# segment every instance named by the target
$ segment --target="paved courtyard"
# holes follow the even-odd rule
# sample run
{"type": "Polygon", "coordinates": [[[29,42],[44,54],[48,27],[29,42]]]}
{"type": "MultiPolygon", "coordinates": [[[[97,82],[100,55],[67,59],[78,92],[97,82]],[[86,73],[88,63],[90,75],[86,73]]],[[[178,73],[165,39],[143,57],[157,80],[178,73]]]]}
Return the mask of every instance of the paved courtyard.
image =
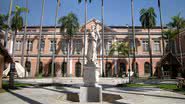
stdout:
{"type": "MultiPolygon", "coordinates": [[[[0,93],[0,103],[3,104],[70,104],[75,102],[68,101],[64,99],[67,94],[70,93],[79,93],[79,88],[78,86],[64,87],[58,87],[50,86],[48,87],[43,87],[35,88],[37,87],[22,88],[13,91],[11,90],[5,93],[0,93]]],[[[156,88],[124,88],[108,87],[104,87],[103,90],[104,93],[114,94],[119,95],[123,98],[122,99],[112,102],[103,102],[103,104],[150,104],[184,104],[185,100],[185,95],[182,95],[177,93],[166,91],[156,88]]]]}

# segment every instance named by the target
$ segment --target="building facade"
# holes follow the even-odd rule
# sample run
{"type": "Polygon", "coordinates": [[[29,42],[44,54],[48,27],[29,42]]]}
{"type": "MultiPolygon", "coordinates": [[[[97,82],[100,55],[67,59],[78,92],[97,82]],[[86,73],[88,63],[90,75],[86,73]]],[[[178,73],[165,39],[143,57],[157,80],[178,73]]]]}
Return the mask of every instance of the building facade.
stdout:
{"type": "MultiPolygon", "coordinates": [[[[60,33],[60,27],[57,27],[56,41],[53,41],[54,30],[55,32],[54,26],[43,26],[41,44],[41,60],[39,70],[36,70],[37,58],[38,52],[38,48],[39,34],[40,30],[39,26],[28,26],[26,34],[26,44],[23,44],[23,40],[24,31],[20,31],[16,37],[16,42],[14,43],[15,47],[15,61],[21,63],[22,49],[22,44],[25,48],[24,53],[24,59],[23,66],[26,68],[30,75],[29,76],[35,78],[36,72],[41,74],[44,76],[50,76],[52,71],[51,72],[52,55],[53,43],[56,47],[54,75],[57,76],[65,77],[69,75],[75,77],[79,77],[83,75],[83,48],[84,44],[83,40],[84,36],[84,25],[80,28],[79,32],[72,37],[70,47],[70,51],[69,52],[70,56],[69,61],[67,58],[68,49],[67,45],[68,41],[63,33],[60,33]],[[69,62],[67,65],[68,60],[69,62]]],[[[109,53],[112,43],[119,41],[126,42],[130,42],[130,45],[133,46],[132,41],[132,31],[131,27],[119,26],[105,26],[104,45],[104,70],[102,70],[102,66],[101,59],[102,61],[101,53],[102,55],[101,48],[99,48],[98,53],[98,57],[99,63],[101,67],[100,71],[101,75],[104,71],[106,77],[120,77],[127,76],[129,67],[130,66],[132,67],[131,62],[132,64],[133,56],[131,53],[130,58],[127,56],[122,56],[115,54],[110,56],[109,53]],[[130,64],[129,62],[130,59],[130,64]]],[[[151,72],[149,66],[150,62],[149,58],[148,37],[148,33],[147,29],[143,29],[142,27],[136,27],[135,31],[136,33],[136,72],[139,77],[149,77],[151,72]]],[[[161,35],[161,31],[160,27],[156,27],[151,30],[151,42],[153,61],[153,75],[157,74],[156,67],[157,64],[160,60],[162,56],[163,50],[161,35]]],[[[87,34],[89,34],[93,25],[97,25],[101,35],[101,22],[95,19],[92,19],[86,24],[87,28],[87,34]]],[[[8,46],[11,50],[11,37],[9,37],[8,46]]]]}

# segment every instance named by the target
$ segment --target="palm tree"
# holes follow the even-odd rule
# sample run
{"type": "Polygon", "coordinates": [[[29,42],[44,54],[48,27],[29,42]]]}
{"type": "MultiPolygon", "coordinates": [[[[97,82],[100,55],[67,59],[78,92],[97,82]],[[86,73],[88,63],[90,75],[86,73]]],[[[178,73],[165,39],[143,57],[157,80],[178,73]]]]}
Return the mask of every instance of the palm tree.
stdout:
{"type": "Polygon", "coordinates": [[[60,30],[61,28],[61,33],[65,36],[66,36],[67,41],[68,45],[67,43],[68,49],[67,58],[67,62],[68,66],[67,64],[68,68],[67,66],[69,73],[68,71],[68,76],[70,76],[72,74],[70,70],[72,70],[68,67],[70,66],[69,60],[69,56],[71,52],[71,47],[72,43],[71,45],[71,40],[74,34],[75,35],[79,30],[79,24],[78,19],[74,13],[69,13],[67,16],[61,17],[58,21],[59,24],[61,24],[60,30]]]}
{"type": "MultiPolygon", "coordinates": [[[[85,63],[85,59],[86,49],[86,44],[87,46],[86,41],[87,29],[86,25],[87,21],[87,2],[89,1],[90,4],[92,1],[93,0],[85,0],[85,26],[84,37],[84,41],[83,54],[83,63],[82,68],[85,63]]],[[[78,3],[82,3],[82,0],[78,0],[78,3]]]]}
{"type": "Polygon", "coordinates": [[[38,54],[37,59],[36,72],[36,76],[38,72],[38,71],[40,67],[40,63],[41,51],[41,44],[42,32],[42,28],[44,16],[44,12],[45,0],[42,0],[42,13],[40,19],[40,31],[38,45],[38,54]]]}
{"type": "Polygon", "coordinates": [[[177,36],[178,40],[178,41],[180,56],[181,64],[183,65],[182,51],[181,41],[180,37],[181,39],[180,33],[180,29],[184,28],[185,26],[185,19],[184,18],[180,16],[180,12],[177,16],[173,16],[171,19],[173,20],[168,24],[167,25],[169,26],[176,29],[177,31],[178,36],[177,34],[178,38],[177,36]]]}
{"type": "MultiPolygon", "coordinates": [[[[135,58],[136,48],[135,36],[135,32],[134,19],[134,2],[135,1],[131,0],[131,9],[132,23],[132,32],[133,38],[132,36],[133,40],[133,62],[132,60],[133,65],[132,63],[134,69],[131,69],[134,71],[134,75],[136,78],[136,56],[135,58]]],[[[129,30],[128,29],[128,31],[129,31],[129,30]]]]}
{"type": "Polygon", "coordinates": [[[153,68],[152,53],[151,44],[150,39],[151,41],[150,34],[150,29],[154,27],[156,24],[156,18],[157,16],[153,7],[151,7],[147,9],[141,9],[140,12],[140,21],[142,25],[143,28],[147,28],[148,30],[148,46],[149,50],[150,62],[151,76],[152,78],[153,74],[153,68]]]}
{"type": "Polygon", "coordinates": [[[163,57],[165,52],[164,43],[164,39],[163,26],[162,15],[161,6],[161,2],[162,1],[158,0],[158,5],[160,16],[160,20],[161,30],[162,34],[161,32],[162,41],[163,55],[163,57]]]}
{"type": "MultiPolygon", "coordinates": [[[[111,47],[110,52],[109,50],[109,55],[113,55],[124,56],[129,56],[129,46],[128,42],[114,42],[111,47]]],[[[120,70],[119,76],[122,76],[122,72],[120,70]]]]}
{"type": "MultiPolygon", "coordinates": [[[[12,50],[12,59],[14,59],[14,45],[16,37],[18,31],[22,30],[23,26],[23,16],[22,18],[21,13],[26,12],[28,12],[28,9],[23,7],[16,6],[16,10],[12,12],[14,16],[12,18],[11,22],[11,26],[12,30],[16,33],[14,35],[12,34],[13,43],[12,50]]],[[[13,87],[14,74],[13,70],[10,69],[10,80],[8,81],[10,81],[9,85],[11,86],[9,87],[13,87]]],[[[14,63],[11,63],[11,68],[13,64],[14,63]]]]}

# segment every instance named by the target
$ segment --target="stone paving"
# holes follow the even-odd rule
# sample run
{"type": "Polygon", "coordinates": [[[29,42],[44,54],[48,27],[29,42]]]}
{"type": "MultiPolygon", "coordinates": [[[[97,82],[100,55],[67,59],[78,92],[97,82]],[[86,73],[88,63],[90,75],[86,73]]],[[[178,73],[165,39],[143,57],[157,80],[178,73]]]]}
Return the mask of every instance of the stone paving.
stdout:
{"type": "MultiPolygon", "coordinates": [[[[21,88],[17,90],[11,91],[11,90],[5,93],[0,93],[0,104],[69,104],[74,103],[64,99],[67,93],[78,93],[79,91],[79,87],[75,86],[69,87],[56,87],[51,86],[47,87],[41,87],[37,88],[33,87],[27,88],[21,88]]],[[[156,88],[121,88],[111,87],[102,88],[104,93],[117,94],[124,98],[111,103],[105,102],[102,103],[104,104],[150,104],[185,104],[185,95],[182,95],[177,93],[166,91],[156,88]]],[[[79,103],[75,103],[73,104],[77,104],[79,103]]],[[[90,104],[94,104],[96,103],[92,103],[90,104]]]]}

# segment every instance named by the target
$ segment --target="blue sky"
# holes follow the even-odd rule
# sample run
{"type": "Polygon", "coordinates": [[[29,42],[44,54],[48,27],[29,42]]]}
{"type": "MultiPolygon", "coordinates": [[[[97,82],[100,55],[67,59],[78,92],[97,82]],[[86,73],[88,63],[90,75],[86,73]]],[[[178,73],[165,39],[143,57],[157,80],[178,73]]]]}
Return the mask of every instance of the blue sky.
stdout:
{"type": "MultiPolygon", "coordinates": [[[[131,25],[131,15],[130,4],[130,0],[104,0],[105,2],[105,24],[108,25],[118,26],[119,25],[123,26],[127,24],[131,25]]],[[[170,21],[171,17],[181,12],[181,16],[185,17],[185,0],[161,0],[162,11],[163,13],[163,17],[164,24],[168,23],[170,21]]],[[[77,16],[79,19],[80,24],[84,24],[84,2],[80,4],[78,4],[77,0],[61,0],[61,6],[59,10],[59,17],[66,15],[70,12],[74,12],[77,16]]],[[[28,0],[28,3],[29,1],[28,7],[30,11],[28,15],[28,24],[31,25],[39,25],[40,21],[41,9],[42,0],[28,0]]],[[[135,25],[139,26],[140,25],[139,16],[140,16],[139,12],[141,8],[143,8],[154,7],[157,15],[157,25],[159,25],[159,14],[157,6],[157,0],[134,0],[135,21],[135,25]]],[[[45,0],[45,6],[44,21],[43,25],[54,25],[54,19],[55,15],[56,3],[57,0],[45,0]]],[[[88,19],[95,18],[101,20],[101,0],[93,0],[92,4],[88,4],[88,19]]],[[[0,0],[0,13],[4,14],[8,12],[10,0],[0,0]]],[[[27,0],[14,0],[14,6],[17,5],[24,6],[25,8],[25,1],[27,0]]],[[[15,8],[16,7],[12,8],[15,9],[15,8]]]]}

